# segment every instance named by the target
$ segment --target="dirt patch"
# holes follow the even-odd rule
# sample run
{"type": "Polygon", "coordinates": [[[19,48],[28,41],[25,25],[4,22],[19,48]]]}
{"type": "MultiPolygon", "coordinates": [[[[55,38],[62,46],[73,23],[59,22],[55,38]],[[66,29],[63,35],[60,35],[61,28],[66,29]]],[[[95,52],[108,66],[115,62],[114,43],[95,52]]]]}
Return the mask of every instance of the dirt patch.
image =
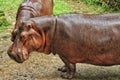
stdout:
{"type": "MultiPolygon", "coordinates": [[[[65,80],[60,77],[61,72],[57,71],[57,69],[63,65],[63,63],[57,55],[55,56],[51,54],[49,55],[44,55],[43,53],[39,53],[33,52],[30,56],[29,60],[28,60],[22,64],[19,64],[9,58],[7,54],[7,50],[11,43],[10,38],[11,32],[14,26],[14,22],[13,24],[7,27],[5,31],[0,33],[0,80],[65,80]]],[[[111,66],[109,67],[97,66],[85,64],[77,64],[77,70],[75,78],[71,80],[120,80],[120,66],[111,66]]],[[[77,5],[81,6],[80,7],[78,10],[82,9],[86,9],[87,6],[82,3],[76,3],[70,2],[70,4],[77,5]]],[[[12,21],[15,22],[15,20],[12,21]]]]}

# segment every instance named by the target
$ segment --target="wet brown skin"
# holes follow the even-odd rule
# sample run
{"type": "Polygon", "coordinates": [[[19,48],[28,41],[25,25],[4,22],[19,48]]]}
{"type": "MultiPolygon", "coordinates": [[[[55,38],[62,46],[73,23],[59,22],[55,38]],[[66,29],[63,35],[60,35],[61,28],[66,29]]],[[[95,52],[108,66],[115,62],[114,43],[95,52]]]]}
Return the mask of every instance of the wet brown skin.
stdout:
{"type": "Polygon", "coordinates": [[[24,0],[23,3],[21,3],[18,9],[16,16],[16,21],[15,26],[12,32],[13,35],[12,36],[11,40],[14,41],[14,39],[17,33],[16,33],[18,29],[21,25],[23,21],[27,21],[29,18],[38,17],[46,15],[52,15],[53,13],[53,7],[54,3],[53,5],[53,0],[24,0]]]}
{"type": "Polygon", "coordinates": [[[76,70],[76,63],[85,63],[102,66],[106,66],[119,65],[120,63],[120,15],[118,14],[107,14],[99,15],[81,14],[63,14],[65,15],[51,16],[46,16],[34,18],[32,18],[28,21],[23,22],[22,26],[19,29],[16,36],[15,40],[10,48],[9,47],[8,54],[11,56],[18,62],[23,62],[28,59],[29,55],[32,51],[42,52],[46,54],[51,54],[49,53],[58,54],[61,59],[65,64],[66,65],[61,68],[59,68],[59,70],[67,73],[61,77],[65,78],[69,78],[67,79],[73,78],[76,70]]]}

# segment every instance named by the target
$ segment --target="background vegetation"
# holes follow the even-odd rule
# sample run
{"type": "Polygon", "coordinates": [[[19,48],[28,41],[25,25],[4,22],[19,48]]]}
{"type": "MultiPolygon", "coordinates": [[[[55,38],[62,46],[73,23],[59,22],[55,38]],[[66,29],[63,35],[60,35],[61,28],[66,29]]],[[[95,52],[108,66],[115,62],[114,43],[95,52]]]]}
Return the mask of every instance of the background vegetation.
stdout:
{"type": "Polygon", "coordinates": [[[116,11],[120,10],[120,0],[73,0],[79,2],[83,1],[87,4],[92,5],[98,5],[107,10],[107,9],[111,9],[113,12],[116,11]]]}
{"type": "MultiPolygon", "coordinates": [[[[15,21],[15,18],[17,10],[19,5],[23,0],[8,0],[10,1],[6,0],[0,0],[0,10],[3,10],[7,19],[5,19],[7,20],[3,22],[0,26],[0,32],[6,29],[5,28],[5,27],[15,22],[12,21],[15,21]]],[[[54,14],[60,14],[67,13],[71,12],[72,6],[67,3],[67,2],[59,0],[54,0],[55,3],[54,8],[54,14]]]]}
{"type": "MultiPolygon", "coordinates": [[[[97,14],[102,13],[115,12],[119,12],[120,8],[120,0],[54,0],[54,5],[55,3],[54,8],[54,14],[58,14],[71,13],[75,12],[77,13],[81,12],[79,13],[83,12],[81,13],[87,13],[89,12],[97,14]],[[76,7],[79,7],[79,5],[72,5],[68,2],[70,1],[77,2],[85,2],[83,3],[88,5],[88,7],[87,8],[82,10],[80,9],[80,11],[76,11],[76,9],[75,11],[76,7]]],[[[23,1],[21,0],[8,0],[10,1],[6,0],[0,0],[0,11],[4,11],[6,18],[2,24],[0,24],[0,31],[4,30],[6,26],[7,26],[15,22],[15,19],[14,21],[16,14],[19,4],[23,1]]],[[[2,18],[3,20],[3,17],[0,17],[0,19],[2,18]]],[[[80,8],[77,8],[77,10],[78,9],[80,8]]]]}
{"type": "Polygon", "coordinates": [[[17,9],[19,5],[22,1],[23,0],[0,0],[0,10],[4,11],[4,12],[6,19],[0,26],[0,32],[4,30],[5,30],[6,26],[10,25],[10,23],[11,25],[14,18],[15,18],[17,9]]]}

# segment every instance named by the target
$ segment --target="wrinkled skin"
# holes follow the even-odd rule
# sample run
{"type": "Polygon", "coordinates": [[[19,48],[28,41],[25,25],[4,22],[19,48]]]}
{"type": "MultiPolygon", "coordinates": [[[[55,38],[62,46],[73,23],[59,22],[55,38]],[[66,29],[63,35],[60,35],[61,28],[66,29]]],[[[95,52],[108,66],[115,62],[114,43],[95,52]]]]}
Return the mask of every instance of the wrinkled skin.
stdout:
{"type": "Polygon", "coordinates": [[[9,49],[8,53],[11,58],[16,60],[18,63],[22,63],[24,61],[28,59],[29,52],[36,50],[39,48],[41,48],[41,42],[42,44],[41,39],[42,38],[40,34],[39,36],[39,33],[34,30],[35,29],[29,28],[28,29],[29,23],[28,26],[26,25],[25,25],[19,28],[21,29],[18,31],[15,39],[14,42],[9,49]],[[21,31],[23,27],[24,27],[25,30],[23,31],[21,31]]]}
{"type": "MultiPolygon", "coordinates": [[[[19,29],[21,29],[21,26],[24,27],[21,25],[25,24],[22,22],[29,20],[30,18],[42,16],[46,15],[50,15],[49,16],[53,14],[53,0],[24,0],[23,4],[22,2],[18,9],[17,13],[15,26],[12,32],[12,36],[11,38],[12,42],[17,42],[19,43],[19,42],[20,40],[17,38],[21,38],[20,31],[19,29]]],[[[21,48],[21,46],[23,46],[22,42],[20,42],[19,46],[17,47],[18,49],[17,49],[12,48],[17,46],[15,45],[13,43],[9,49],[11,51],[10,54],[11,54],[10,57],[15,59],[19,62],[21,62],[27,59],[29,57],[25,57],[28,56],[28,52],[27,50],[29,49],[23,48],[21,51],[19,48],[21,48]],[[16,56],[18,58],[22,60],[18,60],[14,57],[12,56],[16,56]],[[14,55],[17,53],[20,55],[14,55]],[[25,53],[23,54],[20,53],[25,53]],[[14,49],[14,51],[12,50],[14,49]],[[21,56],[21,57],[19,57],[20,56],[21,56]],[[24,57],[22,58],[21,58],[22,57],[24,57]]],[[[25,31],[24,35],[26,35],[27,35],[25,31]]],[[[27,37],[25,36],[27,39],[28,35],[27,37]]],[[[26,44],[29,45],[29,43],[26,44]]]]}
{"type": "Polygon", "coordinates": [[[9,48],[8,53],[11,56],[18,62],[23,62],[28,59],[29,54],[33,51],[42,52],[46,54],[50,54],[51,52],[54,54],[58,54],[61,59],[64,63],[65,65],[61,68],[57,69],[60,71],[65,72],[67,73],[64,75],[60,75],[64,78],[65,78],[69,79],[74,77],[76,69],[76,63],[84,63],[96,65],[103,66],[120,65],[120,19],[120,15],[118,14],[108,14],[98,15],[80,14],[66,14],[62,15],[54,16],[49,16],[34,18],[32,18],[28,21],[24,22],[19,30],[15,40],[12,46],[9,48]],[[24,35],[25,39],[21,39],[22,35],[24,35]],[[10,52],[15,52],[13,56],[13,53],[10,52]]]}
{"type": "Polygon", "coordinates": [[[14,41],[15,38],[17,33],[16,33],[18,29],[21,25],[23,21],[27,21],[29,18],[38,17],[46,15],[52,15],[53,13],[53,0],[24,0],[23,3],[21,3],[18,9],[17,13],[15,26],[12,32],[12,36],[11,40],[14,41]]]}

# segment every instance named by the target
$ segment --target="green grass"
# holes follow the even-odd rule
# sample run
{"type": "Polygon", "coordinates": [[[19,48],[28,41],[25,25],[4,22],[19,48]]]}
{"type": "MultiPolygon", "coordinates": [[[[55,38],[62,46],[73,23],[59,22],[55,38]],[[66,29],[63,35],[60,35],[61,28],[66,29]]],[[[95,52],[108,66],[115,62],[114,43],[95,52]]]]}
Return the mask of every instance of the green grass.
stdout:
{"type": "Polygon", "coordinates": [[[109,11],[107,11],[103,8],[101,6],[95,5],[86,5],[89,7],[83,10],[82,9],[82,13],[86,13],[97,14],[109,13],[109,11]]]}
{"type": "MultiPolygon", "coordinates": [[[[12,15],[15,14],[17,10],[19,5],[22,1],[23,0],[8,0],[10,1],[6,0],[0,0],[0,9],[4,10],[5,12],[6,13],[10,15],[11,16],[15,17],[17,15],[12,15]]],[[[73,12],[72,9],[73,11],[73,7],[69,4],[63,0],[54,0],[55,4],[54,2],[54,14],[61,14],[66,13],[73,12]]]]}
{"type": "MultiPolygon", "coordinates": [[[[23,0],[0,0],[0,9],[4,11],[6,16],[7,20],[1,27],[0,25],[0,31],[4,30],[6,26],[13,22],[14,20],[15,22],[15,18],[17,10],[19,5],[23,0]]],[[[74,9],[77,9],[74,7],[80,7],[76,5],[71,5],[69,2],[69,0],[54,0],[54,14],[58,14],[71,13],[78,11],[74,9]]],[[[94,14],[98,13],[96,14],[110,12],[110,10],[106,11],[102,6],[96,5],[88,5],[88,7],[82,10],[80,10],[80,12],[85,13],[96,13],[94,14]]],[[[84,0],[72,0],[75,1],[80,2],[84,0]]],[[[85,0],[88,1],[92,1],[90,0],[85,0]]],[[[99,0],[95,0],[97,1],[99,0]]]]}
{"type": "Polygon", "coordinates": [[[11,17],[15,17],[17,15],[15,15],[19,5],[23,0],[0,0],[0,9],[1,9],[7,14],[5,15],[9,15],[11,17]]]}
{"type": "Polygon", "coordinates": [[[85,10],[89,12],[91,9],[91,13],[93,9],[94,10],[96,11],[94,13],[100,14],[101,13],[120,13],[120,9],[116,9],[118,8],[118,6],[114,7],[116,6],[114,5],[119,5],[119,3],[120,0],[116,1],[113,1],[113,4],[114,4],[111,8],[110,5],[107,3],[105,2],[109,1],[107,2],[111,1],[110,4],[112,1],[113,0],[75,0],[73,1],[79,2],[83,2],[89,6],[91,7],[89,7],[85,10]],[[115,2],[116,2],[116,3],[115,4],[115,2]],[[117,3],[118,3],[118,4],[117,4],[117,3]]]}
{"type": "Polygon", "coordinates": [[[61,0],[54,0],[55,3],[54,8],[54,14],[61,14],[74,12],[73,6],[66,2],[67,1],[61,0]]]}
{"type": "MultiPolygon", "coordinates": [[[[4,24],[3,22],[3,25],[0,26],[0,32],[6,29],[5,28],[5,27],[11,24],[14,18],[15,21],[15,18],[16,14],[19,4],[24,0],[0,0],[0,9],[4,11],[7,18],[7,22],[6,20],[4,24]]],[[[54,0],[55,4],[54,2],[54,14],[58,14],[69,13],[72,11],[72,6],[67,3],[67,2],[60,0],[54,0]]]]}
{"type": "Polygon", "coordinates": [[[1,32],[6,29],[6,26],[10,25],[12,23],[12,19],[15,18],[16,14],[16,12],[20,3],[23,1],[21,0],[0,0],[0,10],[4,11],[6,17],[6,21],[1,25],[0,26],[0,32],[1,32]]]}

